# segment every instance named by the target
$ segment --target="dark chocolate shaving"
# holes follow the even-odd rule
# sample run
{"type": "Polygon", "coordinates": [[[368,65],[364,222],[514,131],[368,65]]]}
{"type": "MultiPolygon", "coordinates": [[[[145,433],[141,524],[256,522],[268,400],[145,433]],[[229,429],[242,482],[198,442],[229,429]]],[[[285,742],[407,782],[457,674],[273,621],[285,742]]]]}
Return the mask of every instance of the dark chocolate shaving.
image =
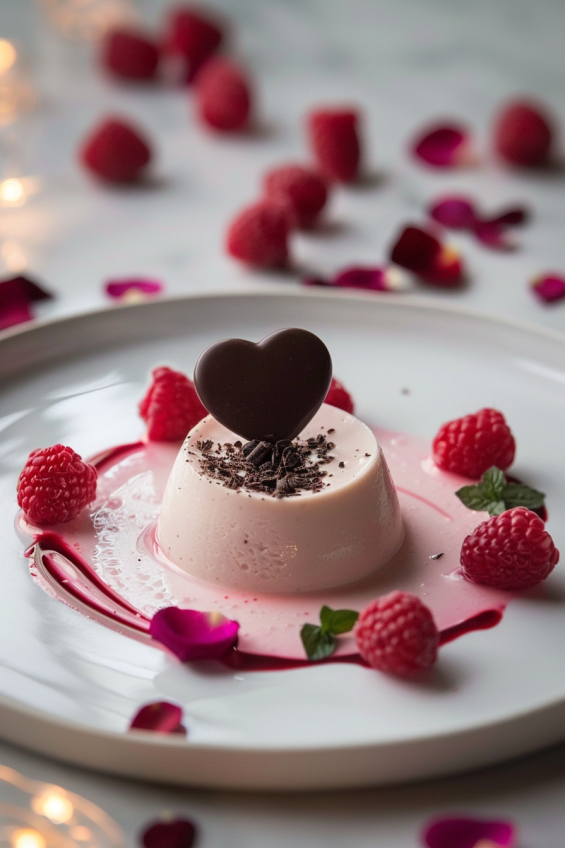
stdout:
{"type": "Polygon", "coordinates": [[[324,478],[328,473],[319,467],[330,462],[335,458],[328,452],[336,447],[333,442],[328,442],[325,435],[320,434],[316,438],[305,440],[281,440],[274,445],[268,442],[255,440],[244,444],[239,441],[224,444],[221,451],[210,451],[214,444],[209,440],[196,442],[196,446],[201,454],[199,462],[202,473],[208,477],[217,480],[230,489],[261,493],[279,498],[298,495],[303,491],[317,492],[325,488],[324,478]]]}

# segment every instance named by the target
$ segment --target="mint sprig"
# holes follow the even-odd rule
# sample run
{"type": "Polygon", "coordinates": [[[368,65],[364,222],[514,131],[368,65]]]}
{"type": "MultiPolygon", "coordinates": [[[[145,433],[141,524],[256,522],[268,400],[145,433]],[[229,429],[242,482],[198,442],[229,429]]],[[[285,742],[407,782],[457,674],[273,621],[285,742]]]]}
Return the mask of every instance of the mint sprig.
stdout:
{"type": "Polygon", "coordinates": [[[464,486],[455,493],[466,507],[476,511],[487,511],[490,516],[498,515],[509,509],[519,506],[523,506],[531,510],[537,509],[544,505],[545,494],[521,483],[507,482],[504,472],[496,467],[491,467],[483,475],[479,483],[475,485],[464,486]]]}
{"type": "Polygon", "coordinates": [[[304,624],[300,633],[307,657],[311,661],[318,661],[329,656],[336,650],[336,636],[351,631],[357,620],[359,613],[352,610],[334,610],[324,604],[320,611],[320,625],[308,623],[304,624]]]}

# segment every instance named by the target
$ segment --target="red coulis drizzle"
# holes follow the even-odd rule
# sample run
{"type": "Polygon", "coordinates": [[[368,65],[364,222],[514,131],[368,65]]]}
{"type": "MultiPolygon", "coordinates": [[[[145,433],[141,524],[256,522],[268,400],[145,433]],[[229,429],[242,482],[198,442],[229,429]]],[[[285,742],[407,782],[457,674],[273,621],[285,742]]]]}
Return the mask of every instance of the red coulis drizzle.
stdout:
{"type": "MultiPolygon", "coordinates": [[[[86,607],[112,625],[131,630],[147,638],[150,619],[108,586],[88,563],[59,535],[49,530],[35,536],[35,544],[41,552],[43,565],[49,576],[51,584],[56,583],[61,599],[73,607],[73,600],[79,602],[81,607],[86,607]],[[57,554],[65,558],[92,588],[92,592],[83,591],[79,584],[74,584],[61,569],[56,568],[49,554],[57,554]],[[101,595],[107,600],[105,604],[96,599],[101,595]]],[[[220,661],[228,669],[242,671],[272,671],[296,669],[311,666],[312,662],[307,659],[294,659],[243,652],[233,647],[220,661]]],[[[500,622],[503,614],[498,610],[491,609],[483,612],[439,633],[439,644],[443,645],[471,631],[492,628],[500,622]]],[[[368,667],[358,653],[344,656],[330,657],[315,663],[336,663],[355,664],[368,667]]],[[[29,558],[33,555],[35,546],[30,546],[25,553],[29,558]]],[[[140,443],[124,446],[134,450],[140,443]]],[[[109,459],[105,454],[102,463],[109,459]]],[[[160,643],[152,642],[156,646],[162,647],[160,643]]]]}

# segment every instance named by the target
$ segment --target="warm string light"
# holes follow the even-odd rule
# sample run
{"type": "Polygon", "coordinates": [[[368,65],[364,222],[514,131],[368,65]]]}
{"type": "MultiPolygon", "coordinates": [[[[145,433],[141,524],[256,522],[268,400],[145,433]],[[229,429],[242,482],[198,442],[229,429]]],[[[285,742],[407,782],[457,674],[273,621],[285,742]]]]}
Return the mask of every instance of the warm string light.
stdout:
{"type": "Polygon", "coordinates": [[[13,44],[7,40],[0,38],[0,75],[6,73],[15,63],[17,56],[16,50],[13,44]]]}
{"type": "Polygon", "coordinates": [[[13,848],[46,848],[46,842],[44,836],[36,830],[29,828],[22,828],[14,831],[11,838],[11,841],[13,848]]]}
{"type": "MultiPolygon", "coordinates": [[[[70,800],[58,792],[49,791],[43,795],[37,796],[32,800],[32,809],[37,813],[43,815],[56,824],[68,823],[74,814],[74,807],[70,800]]],[[[26,846],[18,846],[18,848],[29,848],[26,846]]]]}

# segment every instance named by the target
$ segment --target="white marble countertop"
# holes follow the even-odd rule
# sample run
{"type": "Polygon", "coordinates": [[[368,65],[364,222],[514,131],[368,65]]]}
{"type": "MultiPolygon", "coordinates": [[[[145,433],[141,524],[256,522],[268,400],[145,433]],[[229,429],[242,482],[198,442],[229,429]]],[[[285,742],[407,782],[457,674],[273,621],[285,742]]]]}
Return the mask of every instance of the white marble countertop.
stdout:
{"type": "MultiPolygon", "coordinates": [[[[227,140],[210,136],[193,121],[189,95],[181,90],[143,89],[116,86],[96,71],[85,45],[65,44],[47,30],[32,0],[0,0],[0,37],[18,39],[29,52],[41,90],[41,106],[29,121],[28,173],[42,175],[43,189],[21,208],[0,210],[0,275],[7,275],[16,250],[30,273],[58,295],[56,300],[41,307],[42,316],[70,314],[105,304],[101,285],[110,278],[140,275],[162,279],[169,294],[268,286],[275,279],[295,286],[297,277],[243,271],[221,253],[225,224],[243,204],[257,197],[260,175],[270,164],[307,157],[301,118],[310,106],[322,102],[352,101],[364,107],[369,169],[377,177],[364,187],[336,190],[324,231],[293,239],[297,260],[327,273],[352,263],[382,263],[395,232],[407,221],[422,221],[426,202],[447,190],[468,191],[489,210],[522,201],[533,209],[532,223],[516,233],[521,249],[509,254],[488,251],[463,234],[449,239],[463,251],[469,268],[469,285],[460,293],[423,288],[422,294],[473,308],[565,329],[565,302],[547,307],[534,299],[526,284],[536,273],[547,270],[565,271],[565,170],[546,175],[518,175],[502,169],[487,155],[488,129],[498,102],[519,92],[545,99],[565,125],[563,41],[565,6],[560,0],[477,0],[469,4],[427,0],[215,0],[234,22],[236,52],[250,65],[259,87],[263,131],[251,139],[227,140]],[[154,139],[158,154],[154,185],[145,188],[112,190],[93,183],[74,162],[74,150],[86,130],[106,112],[120,112],[137,120],[154,139]],[[426,121],[441,116],[458,117],[474,128],[485,162],[469,171],[437,173],[415,165],[406,154],[407,141],[426,121]]],[[[498,768],[423,785],[332,794],[261,796],[166,789],[90,774],[0,744],[0,761],[29,775],[71,788],[104,807],[124,828],[131,842],[140,826],[166,807],[195,817],[203,828],[199,846],[373,846],[416,846],[419,827],[426,817],[449,809],[517,819],[522,832],[520,847],[562,848],[565,825],[565,746],[498,768]]],[[[138,2],[147,23],[157,22],[166,3],[162,0],[138,2]]]]}

